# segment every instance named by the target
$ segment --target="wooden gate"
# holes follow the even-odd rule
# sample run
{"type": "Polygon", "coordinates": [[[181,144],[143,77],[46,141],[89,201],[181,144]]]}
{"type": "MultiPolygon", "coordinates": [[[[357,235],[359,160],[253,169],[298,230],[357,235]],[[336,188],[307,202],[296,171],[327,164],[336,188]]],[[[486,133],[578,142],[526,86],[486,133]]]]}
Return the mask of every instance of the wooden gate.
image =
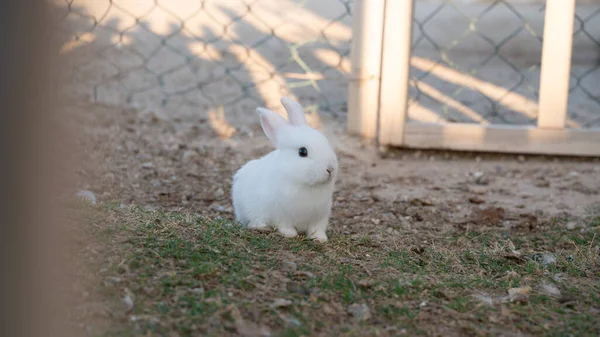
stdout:
{"type": "MultiPolygon", "coordinates": [[[[407,121],[411,67],[426,64],[428,60],[411,56],[411,50],[414,4],[412,0],[357,0],[354,7],[353,36],[351,57],[352,71],[348,103],[348,129],[351,133],[376,139],[379,145],[413,148],[565,155],[600,156],[600,129],[586,128],[574,128],[567,126],[567,107],[569,91],[575,10],[575,0],[546,1],[540,76],[539,98],[533,109],[537,117],[537,126],[470,123],[428,123],[407,121]]],[[[494,85],[472,78],[464,81],[463,86],[472,86],[493,97],[494,85]]],[[[517,99],[508,103],[513,105],[526,104],[517,99]]]]}

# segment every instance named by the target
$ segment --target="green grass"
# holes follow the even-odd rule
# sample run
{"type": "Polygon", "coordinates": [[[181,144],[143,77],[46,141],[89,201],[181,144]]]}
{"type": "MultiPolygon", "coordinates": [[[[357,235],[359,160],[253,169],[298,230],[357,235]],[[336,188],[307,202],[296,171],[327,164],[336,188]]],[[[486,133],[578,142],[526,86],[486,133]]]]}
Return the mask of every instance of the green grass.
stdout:
{"type": "MultiPolygon", "coordinates": [[[[359,336],[403,330],[410,334],[442,333],[444,328],[462,334],[486,334],[500,331],[555,335],[598,335],[600,322],[596,317],[600,308],[599,262],[597,229],[568,231],[554,227],[533,232],[508,233],[489,231],[462,233],[458,231],[451,236],[433,237],[435,244],[421,245],[418,236],[397,244],[376,241],[368,236],[351,236],[335,233],[325,245],[302,238],[284,239],[274,233],[255,233],[223,220],[203,218],[175,212],[149,212],[138,208],[122,209],[109,204],[104,207],[78,206],[78,212],[85,215],[88,224],[95,224],[95,237],[110,249],[112,264],[106,267],[106,275],[118,275],[123,281],[117,285],[103,284],[102,287],[114,287],[112,300],[117,308],[121,302],[122,289],[128,288],[136,298],[132,312],[115,314],[126,317],[110,335],[143,335],[149,331],[166,336],[173,330],[182,336],[199,335],[217,336],[236,332],[236,323],[231,313],[234,307],[241,312],[244,321],[267,327],[277,336],[307,336],[315,334],[359,336]],[[508,289],[526,285],[533,287],[529,297],[523,302],[494,303],[490,306],[473,297],[477,293],[485,293],[496,299],[507,295],[508,289]],[[357,321],[345,310],[352,303],[363,303],[369,306],[372,318],[362,322],[357,321]],[[565,299],[555,298],[538,290],[541,283],[555,283],[565,299]],[[549,252],[557,257],[556,263],[546,266],[530,257],[537,252],[549,252]],[[278,298],[291,299],[292,305],[278,308],[269,306],[278,298]],[[510,257],[509,238],[523,255],[519,258],[510,257]],[[286,261],[295,261],[297,272],[286,270],[286,261]]],[[[598,223],[597,217],[589,223],[598,223]]]]}

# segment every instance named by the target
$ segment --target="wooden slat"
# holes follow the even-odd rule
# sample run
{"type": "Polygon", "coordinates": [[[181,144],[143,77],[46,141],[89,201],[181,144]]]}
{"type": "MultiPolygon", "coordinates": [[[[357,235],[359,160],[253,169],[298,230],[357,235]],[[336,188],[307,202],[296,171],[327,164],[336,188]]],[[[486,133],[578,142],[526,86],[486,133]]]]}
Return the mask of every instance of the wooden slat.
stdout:
{"type": "Polygon", "coordinates": [[[538,118],[538,127],[546,129],[559,129],[564,128],[567,115],[571,61],[573,30],[575,11],[575,0],[566,0],[552,1],[548,0],[546,7],[540,81],[540,92],[538,118]]]}
{"type": "Polygon", "coordinates": [[[412,34],[413,0],[386,0],[385,17],[384,22],[381,75],[379,101],[379,123],[378,142],[382,145],[388,145],[394,137],[401,145],[402,139],[399,135],[404,134],[404,125],[406,120],[409,89],[410,62],[412,34]]]}
{"type": "Polygon", "coordinates": [[[377,119],[380,69],[382,34],[383,30],[384,0],[357,0],[354,5],[354,11],[352,27],[351,66],[351,71],[348,95],[348,111],[347,130],[351,133],[360,135],[369,138],[375,138],[377,130],[377,119]]]}
{"type": "Polygon", "coordinates": [[[391,145],[402,145],[409,148],[436,149],[446,149],[470,151],[563,155],[600,157],[600,129],[542,129],[530,127],[506,126],[485,126],[474,124],[453,123],[444,124],[408,123],[405,127],[405,135],[401,141],[399,137],[391,138],[391,145]]]}

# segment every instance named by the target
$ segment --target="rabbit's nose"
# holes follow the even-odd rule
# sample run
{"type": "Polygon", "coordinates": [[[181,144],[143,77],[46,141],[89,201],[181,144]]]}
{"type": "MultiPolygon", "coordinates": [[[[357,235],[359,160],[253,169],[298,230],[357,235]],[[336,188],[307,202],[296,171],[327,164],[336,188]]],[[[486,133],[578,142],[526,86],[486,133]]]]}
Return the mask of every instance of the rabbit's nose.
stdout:
{"type": "Polygon", "coordinates": [[[331,175],[334,169],[332,167],[328,167],[326,170],[331,177],[331,175]]]}

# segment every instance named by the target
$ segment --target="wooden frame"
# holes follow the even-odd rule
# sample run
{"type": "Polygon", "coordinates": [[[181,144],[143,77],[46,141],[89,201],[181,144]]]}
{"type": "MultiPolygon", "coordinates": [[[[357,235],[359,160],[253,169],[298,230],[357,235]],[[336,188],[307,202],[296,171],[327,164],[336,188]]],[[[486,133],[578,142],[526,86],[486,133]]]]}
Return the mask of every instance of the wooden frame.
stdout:
{"type": "Polygon", "coordinates": [[[538,120],[538,127],[543,128],[561,129],[565,127],[567,113],[573,34],[573,28],[575,13],[575,0],[562,0],[560,1],[547,1],[544,29],[544,40],[542,54],[540,81],[540,90],[538,120]]]}
{"type": "Polygon", "coordinates": [[[378,99],[382,43],[384,10],[385,6],[385,0],[357,0],[355,4],[352,28],[353,36],[351,48],[351,72],[348,95],[348,116],[347,127],[349,132],[369,138],[375,138],[377,134],[378,99]]]}
{"type": "Polygon", "coordinates": [[[413,14],[413,0],[396,1],[392,0],[386,0],[382,38],[383,42],[381,58],[381,77],[379,91],[379,104],[378,144],[389,144],[393,138],[397,138],[396,145],[403,145],[403,138],[394,135],[404,135],[404,127],[407,114],[409,95],[409,83],[413,14]],[[395,128],[387,127],[394,124],[395,128]],[[388,72],[394,75],[389,77],[388,72]]]}
{"type": "MultiPolygon", "coordinates": [[[[403,144],[409,148],[432,149],[448,149],[468,151],[498,152],[511,153],[558,155],[587,156],[600,156],[600,129],[591,130],[571,129],[545,129],[533,127],[521,127],[497,125],[487,125],[456,123],[441,124],[409,123],[405,127],[405,133],[403,137],[403,144]]],[[[393,140],[390,144],[396,144],[393,140]]]]}
{"type": "Polygon", "coordinates": [[[449,149],[471,151],[588,156],[600,156],[600,130],[565,129],[569,89],[573,28],[575,12],[575,0],[547,1],[544,32],[537,127],[451,123],[406,123],[411,53],[413,0],[358,0],[355,9],[356,14],[353,25],[352,76],[349,93],[348,130],[352,133],[376,139],[379,145],[431,149],[449,149]]]}

